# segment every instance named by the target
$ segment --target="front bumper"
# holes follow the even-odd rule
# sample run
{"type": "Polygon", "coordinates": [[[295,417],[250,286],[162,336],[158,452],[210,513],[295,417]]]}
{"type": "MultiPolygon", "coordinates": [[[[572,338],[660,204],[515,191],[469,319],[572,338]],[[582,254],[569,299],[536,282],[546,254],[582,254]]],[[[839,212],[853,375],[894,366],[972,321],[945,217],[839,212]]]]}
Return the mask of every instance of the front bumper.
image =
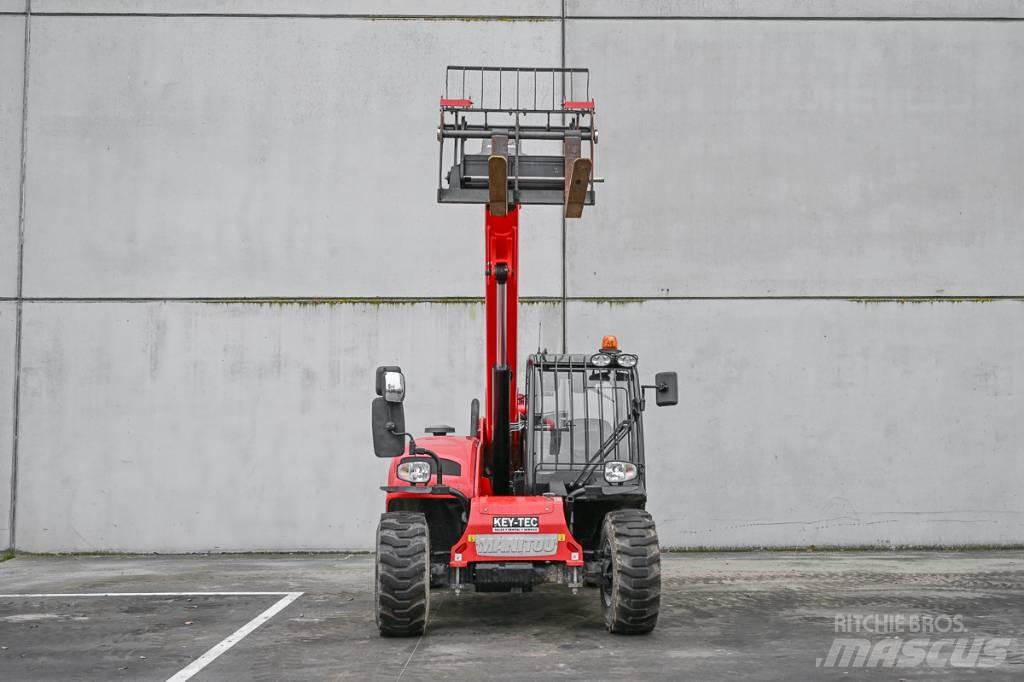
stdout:
{"type": "Polygon", "coordinates": [[[583,567],[583,547],[572,537],[565,518],[563,498],[542,496],[477,497],[472,504],[466,528],[462,536],[451,548],[450,566],[454,568],[467,568],[470,564],[517,561],[559,563],[572,567],[583,567]]]}
{"type": "Polygon", "coordinates": [[[551,496],[502,496],[475,498],[472,503],[465,532],[452,547],[449,564],[449,582],[457,592],[472,583],[478,591],[529,591],[534,584],[545,582],[563,583],[576,590],[582,583],[584,555],[581,544],[572,537],[565,518],[563,498],[551,496]]]}

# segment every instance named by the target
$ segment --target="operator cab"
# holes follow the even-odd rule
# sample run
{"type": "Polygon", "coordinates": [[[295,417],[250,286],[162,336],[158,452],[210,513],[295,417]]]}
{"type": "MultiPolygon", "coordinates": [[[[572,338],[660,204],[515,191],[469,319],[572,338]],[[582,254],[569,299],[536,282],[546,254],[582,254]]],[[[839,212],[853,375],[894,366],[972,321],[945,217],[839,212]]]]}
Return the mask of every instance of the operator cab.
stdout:
{"type": "MultiPolygon", "coordinates": [[[[646,405],[637,369],[637,355],[620,352],[615,336],[606,336],[598,352],[590,355],[537,353],[528,358],[526,373],[526,414],[521,427],[525,430],[523,468],[517,472],[515,489],[521,494],[551,494],[576,500],[610,498],[621,501],[642,499],[645,495],[642,413],[646,405]]],[[[658,376],[657,393],[658,404],[674,404],[676,392],[675,373],[665,373],[658,376]]]]}

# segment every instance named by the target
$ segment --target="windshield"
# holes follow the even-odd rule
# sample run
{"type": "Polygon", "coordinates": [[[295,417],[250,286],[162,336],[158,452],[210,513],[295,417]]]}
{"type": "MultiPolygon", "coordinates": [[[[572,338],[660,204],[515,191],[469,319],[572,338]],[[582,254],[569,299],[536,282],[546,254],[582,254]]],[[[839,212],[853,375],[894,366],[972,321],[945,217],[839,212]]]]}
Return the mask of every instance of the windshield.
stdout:
{"type": "Polygon", "coordinates": [[[535,470],[581,470],[606,442],[611,446],[603,461],[618,460],[638,462],[638,426],[629,429],[622,439],[612,445],[612,436],[620,425],[629,418],[638,390],[634,369],[568,368],[562,366],[554,368],[535,368],[530,379],[532,383],[528,441],[535,470]]]}

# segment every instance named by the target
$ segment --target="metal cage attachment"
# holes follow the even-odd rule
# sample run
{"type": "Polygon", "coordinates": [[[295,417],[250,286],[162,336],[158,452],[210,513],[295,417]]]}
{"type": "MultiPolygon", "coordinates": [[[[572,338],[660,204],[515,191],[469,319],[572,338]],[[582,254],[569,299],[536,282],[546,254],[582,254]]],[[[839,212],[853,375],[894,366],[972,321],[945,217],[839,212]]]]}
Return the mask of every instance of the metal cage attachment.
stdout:
{"type": "Polygon", "coordinates": [[[598,469],[611,460],[626,461],[643,466],[642,422],[634,414],[643,397],[636,368],[601,368],[593,366],[586,355],[551,354],[545,353],[532,355],[527,365],[527,380],[532,383],[530,391],[531,403],[527,407],[527,442],[531,452],[532,469],[528,474],[530,483],[555,479],[573,481],[576,477],[551,476],[556,472],[583,472],[590,468],[590,473],[582,482],[595,478],[602,480],[598,469]],[[594,459],[603,444],[608,444],[604,459],[594,459]]]}
{"type": "Polygon", "coordinates": [[[440,100],[438,191],[438,203],[490,204],[492,213],[504,216],[506,206],[521,204],[565,205],[565,217],[579,218],[584,205],[594,205],[594,184],[603,180],[594,177],[594,152],[598,138],[588,69],[562,68],[447,66],[443,95],[440,100]]]}

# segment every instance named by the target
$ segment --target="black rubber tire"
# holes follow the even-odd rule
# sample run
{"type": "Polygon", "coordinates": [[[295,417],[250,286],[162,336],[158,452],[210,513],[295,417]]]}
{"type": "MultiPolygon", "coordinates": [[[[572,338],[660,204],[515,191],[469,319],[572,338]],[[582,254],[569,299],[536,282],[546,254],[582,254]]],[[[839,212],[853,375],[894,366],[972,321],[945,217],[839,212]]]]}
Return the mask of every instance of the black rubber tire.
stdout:
{"type": "Polygon", "coordinates": [[[375,589],[375,618],[381,635],[399,637],[423,634],[429,616],[430,596],[430,551],[429,532],[425,517],[422,513],[402,512],[386,512],[381,515],[377,531],[375,589]]]}
{"type": "Polygon", "coordinates": [[[602,576],[600,596],[603,618],[609,632],[620,634],[641,634],[651,632],[656,625],[659,613],[661,587],[660,552],[655,524],[650,514],[642,510],[620,510],[607,513],[604,520],[601,538],[602,576]]]}

